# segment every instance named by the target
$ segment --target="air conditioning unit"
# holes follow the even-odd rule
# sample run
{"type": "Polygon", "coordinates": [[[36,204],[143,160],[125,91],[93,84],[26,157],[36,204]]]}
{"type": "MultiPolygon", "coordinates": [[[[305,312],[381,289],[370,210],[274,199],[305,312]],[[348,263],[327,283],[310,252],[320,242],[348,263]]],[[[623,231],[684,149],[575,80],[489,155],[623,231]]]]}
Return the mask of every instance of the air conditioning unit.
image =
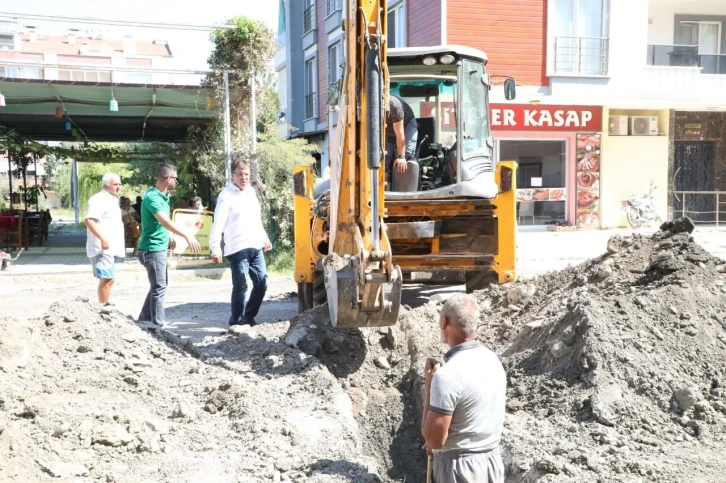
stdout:
{"type": "Polygon", "coordinates": [[[658,135],[658,116],[632,116],[630,119],[630,135],[639,136],[658,135]]]}
{"type": "Polygon", "coordinates": [[[620,115],[610,115],[609,118],[609,124],[608,131],[609,135],[620,136],[628,136],[628,116],[620,115]]]}

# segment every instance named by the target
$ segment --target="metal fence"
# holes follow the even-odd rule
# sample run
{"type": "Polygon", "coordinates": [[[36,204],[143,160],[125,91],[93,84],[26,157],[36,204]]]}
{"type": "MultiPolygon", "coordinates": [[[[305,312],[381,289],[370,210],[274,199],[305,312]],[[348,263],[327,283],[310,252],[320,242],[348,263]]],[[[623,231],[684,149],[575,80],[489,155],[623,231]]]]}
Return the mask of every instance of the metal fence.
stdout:
{"type": "Polygon", "coordinates": [[[573,37],[557,36],[554,45],[555,55],[554,68],[555,74],[563,74],[584,75],[603,76],[608,74],[608,50],[609,45],[608,38],[600,37],[573,37]]]}
{"type": "Polygon", "coordinates": [[[303,11],[303,34],[313,30],[315,23],[315,14],[314,16],[315,5],[313,4],[303,11]]]}
{"type": "Polygon", "coordinates": [[[726,226],[726,191],[675,191],[673,202],[673,217],[676,218],[687,216],[693,220],[696,224],[708,224],[717,226],[726,226]]]}
{"type": "Polygon", "coordinates": [[[648,65],[659,66],[700,67],[703,74],[726,74],[726,55],[722,54],[700,54],[698,45],[651,45],[648,45],[648,65]]]}

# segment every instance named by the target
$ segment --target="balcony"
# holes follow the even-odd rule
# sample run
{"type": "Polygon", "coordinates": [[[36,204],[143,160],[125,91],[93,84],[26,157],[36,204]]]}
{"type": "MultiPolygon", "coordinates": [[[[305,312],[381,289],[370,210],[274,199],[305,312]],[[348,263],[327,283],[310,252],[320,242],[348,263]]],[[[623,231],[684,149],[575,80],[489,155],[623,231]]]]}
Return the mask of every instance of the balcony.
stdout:
{"type": "Polygon", "coordinates": [[[304,35],[314,29],[315,23],[315,5],[313,4],[304,10],[303,15],[303,29],[304,35]]]}
{"type": "Polygon", "coordinates": [[[608,38],[600,37],[569,37],[559,36],[554,38],[554,75],[571,76],[608,76],[608,49],[609,45],[608,38]]]}
{"type": "Polygon", "coordinates": [[[333,31],[341,27],[342,23],[342,0],[326,0],[326,7],[325,30],[328,34],[333,31]]]}
{"type": "Polygon", "coordinates": [[[307,50],[315,44],[316,40],[316,33],[315,29],[316,25],[315,10],[315,4],[306,8],[303,13],[303,29],[302,44],[303,50],[307,50]]]}
{"type": "Polygon", "coordinates": [[[647,65],[652,66],[679,67],[697,67],[701,69],[701,73],[706,74],[726,74],[726,55],[711,55],[699,54],[699,47],[696,45],[648,45],[647,50],[647,65]]]}
{"type": "Polygon", "coordinates": [[[341,10],[341,0],[326,0],[326,17],[331,15],[336,12],[341,10]]]}

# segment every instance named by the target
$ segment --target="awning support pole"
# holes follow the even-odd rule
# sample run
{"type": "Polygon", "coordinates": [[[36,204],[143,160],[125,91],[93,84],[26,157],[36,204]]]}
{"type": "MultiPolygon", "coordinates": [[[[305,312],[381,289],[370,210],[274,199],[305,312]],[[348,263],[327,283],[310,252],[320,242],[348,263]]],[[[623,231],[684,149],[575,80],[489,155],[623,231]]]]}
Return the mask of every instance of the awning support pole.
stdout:
{"type": "Polygon", "coordinates": [[[226,165],[225,170],[226,182],[231,181],[231,137],[230,114],[229,78],[228,72],[226,70],[224,73],[224,136],[226,159],[226,165]]]}

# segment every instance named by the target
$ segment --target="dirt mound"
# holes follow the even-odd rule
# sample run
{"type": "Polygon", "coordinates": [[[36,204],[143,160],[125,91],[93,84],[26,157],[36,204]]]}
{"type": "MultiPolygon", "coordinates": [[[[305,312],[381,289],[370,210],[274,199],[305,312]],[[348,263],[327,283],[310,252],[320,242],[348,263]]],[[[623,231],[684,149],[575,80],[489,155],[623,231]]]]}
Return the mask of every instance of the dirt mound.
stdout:
{"type": "MultiPolygon", "coordinates": [[[[83,300],[54,304],[44,318],[28,321],[0,320],[0,481],[84,481],[107,482],[168,481],[262,482],[278,481],[351,483],[425,481],[426,459],[421,449],[420,420],[424,360],[429,356],[441,358],[446,348],[439,341],[439,306],[433,303],[411,310],[403,309],[396,328],[338,329],[330,327],[327,307],[323,305],[285,322],[241,328],[236,334],[218,333],[195,344],[150,327],[138,326],[118,311],[83,300]]],[[[585,264],[509,286],[493,286],[476,294],[484,315],[478,338],[500,354],[508,374],[508,400],[503,447],[509,481],[719,481],[726,470],[721,458],[726,418],[726,265],[693,243],[691,220],[678,220],[651,236],[612,237],[606,254],[585,264]]]]}
{"type": "Polygon", "coordinates": [[[88,481],[121,482],[155,481],[224,482],[298,481],[323,482],[380,482],[378,458],[365,457],[350,401],[334,376],[316,359],[279,341],[288,327],[284,324],[264,325],[236,336],[227,335],[205,339],[205,343],[195,347],[167,333],[157,333],[141,328],[115,310],[82,300],[53,305],[44,318],[30,321],[0,320],[0,481],[88,481]]]}
{"type": "Polygon", "coordinates": [[[724,469],[713,456],[721,450],[726,421],[726,378],[726,281],[724,261],[711,256],[692,240],[690,219],[666,224],[653,236],[612,237],[606,254],[585,264],[511,286],[494,286],[476,294],[485,314],[479,338],[500,353],[509,378],[505,442],[509,475],[512,481],[535,481],[547,475],[558,475],[558,481],[620,481],[635,477],[661,481],[716,481],[724,469]]]}

